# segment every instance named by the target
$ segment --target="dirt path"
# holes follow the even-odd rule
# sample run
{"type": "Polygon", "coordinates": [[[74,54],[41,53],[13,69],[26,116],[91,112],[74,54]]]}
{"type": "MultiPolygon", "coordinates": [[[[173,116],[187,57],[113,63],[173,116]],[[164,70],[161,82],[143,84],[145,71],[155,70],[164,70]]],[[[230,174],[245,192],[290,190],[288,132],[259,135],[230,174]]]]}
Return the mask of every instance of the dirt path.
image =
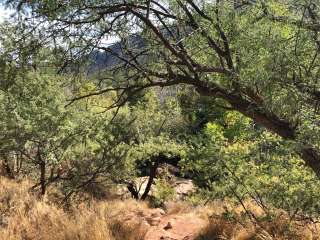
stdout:
{"type": "Polygon", "coordinates": [[[198,236],[201,230],[207,225],[207,221],[193,213],[175,213],[167,214],[163,209],[158,208],[156,209],[144,209],[140,211],[127,215],[126,219],[122,219],[129,222],[135,222],[139,221],[141,225],[145,230],[146,234],[144,240],[194,240],[196,236],[198,236]]]}
{"type": "Polygon", "coordinates": [[[206,221],[196,216],[189,215],[185,215],[174,214],[174,215],[164,216],[160,218],[160,220],[158,224],[149,228],[145,237],[145,240],[193,240],[200,232],[206,225],[207,223],[206,221]]]}
{"type": "Polygon", "coordinates": [[[167,212],[160,208],[144,208],[121,214],[121,221],[127,222],[130,225],[136,225],[136,227],[138,222],[142,232],[146,233],[144,236],[144,240],[195,240],[200,233],[208,224],[208,220],[201,217],[196,211],[191,210],[171,211],[175,208],[168,206],[167,212]]]}

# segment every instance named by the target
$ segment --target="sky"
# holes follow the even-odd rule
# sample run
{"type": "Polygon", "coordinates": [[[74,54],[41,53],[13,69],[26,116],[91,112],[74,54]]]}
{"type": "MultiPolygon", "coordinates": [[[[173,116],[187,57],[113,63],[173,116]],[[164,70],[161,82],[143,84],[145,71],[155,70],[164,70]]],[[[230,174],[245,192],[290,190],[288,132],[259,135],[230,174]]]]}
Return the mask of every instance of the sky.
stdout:
{"type": "MultiPolygon", "coordinates": [[[[1,23],[7,18],[11,16],[9,15],[13,13],[13,10],[6,9],[3,5],[3,0],[0,0],[0,23],[1,23]]],[[[103,44],[110,45],[120,40],[119,39],[119,38],[112,36],[111,36],[107,38],[103,41],[103,44]]]]}
{"type": "MultiPolygon", "coordinates": [[[[9,16],[11,12],[10,10],[3,8],[5,7],[0,4],[0,22],[4,22],[2,21],[9,16]]],[[[1,0],[0,1],[1,3],[1,0]]]]}

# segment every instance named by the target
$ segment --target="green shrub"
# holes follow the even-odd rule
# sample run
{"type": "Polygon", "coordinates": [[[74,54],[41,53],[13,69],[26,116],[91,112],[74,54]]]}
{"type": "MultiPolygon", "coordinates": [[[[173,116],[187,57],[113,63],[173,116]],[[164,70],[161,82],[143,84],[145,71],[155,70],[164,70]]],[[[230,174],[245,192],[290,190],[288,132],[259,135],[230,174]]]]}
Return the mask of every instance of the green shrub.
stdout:
{"type": "Polygon", "coordinates": [[[174,188],[166,181],[163,179],[157,179],[156,182],[154,197],[152,200],[152,204],[157,207],[162,206],[166,202],[174,199],[176,193],[174,188]]]}

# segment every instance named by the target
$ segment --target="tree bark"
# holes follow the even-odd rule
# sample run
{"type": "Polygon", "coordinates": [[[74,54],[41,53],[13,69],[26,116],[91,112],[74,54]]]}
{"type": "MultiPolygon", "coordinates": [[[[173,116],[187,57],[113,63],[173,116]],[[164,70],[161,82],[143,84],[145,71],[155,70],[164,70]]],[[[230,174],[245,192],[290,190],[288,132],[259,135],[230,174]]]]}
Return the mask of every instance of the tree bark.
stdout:
{"type": "Polygon", "coordinates": [[[40,148],[38,148],[38,152],[37,155],[38,153],[37,159],[38,157],[38,162],[40,170],[40,183],[41,195],[44,195],[46,191],[46,162],[42,159],[41,155],[40,148]]]}
{"type": "Polygon", "coordinates": [[[308,165],[315,173],[318,177],[319,179],[320,177],[320,152],[315,149],[311,147],[305,147],[300,150],[300,154],[301,158],[305,161],[306,165],[308,165]]]}
{"type": "MultiPolygon", "coordinates": [[[[287,121],[278,117],[277,115],[271,112],[266,112],[264,107],[257,104],[257,103],[248,101],[240,95],[231,94],[221,91],[221,90],[217,93],[216,89],[211,89],[207,87],[196,86],[198,91],[202,95],[214,97],[219,97],[227,101],[232,107],[235,110],[250,118],[257,123],[260,124],[270,131],[280,136],[285,139],[290,140],[296,141],[296,127],[291,124],[287,121]]],[[[303,146],[298,152],[298,153],[304,161],[306,165],[312,169],[319,179],[320,177],[320,153],[315,148],[308,146],[303,146]]]]}
{"type": "Polygon", "coordinates": [[[5,159],[2,162],[3,170],[4,168],[6,177],[11,178],[9,179],[13,179],[15,178],[14,173],[11,168],[8,160],[6,156],[2,157],[5,159]]]}
{"type": "Polygon", "coordinates": [[[152,164],[150,170],[150,172],[147,184],[144,192],[141,197],[141,200],[145,200],[147,197],[151,189],[151,187],[153,183],[155,176],[156,178],[157,169],[159,165],[159,160],[157,157],[154,163],[150,163],[152,164]]]}
{"type": "Polygon", "coordinates": [[[41,190],[41,194],[44,195],[46,191],[46,181],[45,177],[46,171],[46,166],[45,161],[42,161],[40,164],[40,182],[41,190]]]}
{"type": "Polygon", "coordinates": [[[132,183],[128,183],[127,186],[128,191],[130,192],[132,197],[137,200],[139,199],[139,194],[135,187],[134,188],[134,184],[132,183]]]}

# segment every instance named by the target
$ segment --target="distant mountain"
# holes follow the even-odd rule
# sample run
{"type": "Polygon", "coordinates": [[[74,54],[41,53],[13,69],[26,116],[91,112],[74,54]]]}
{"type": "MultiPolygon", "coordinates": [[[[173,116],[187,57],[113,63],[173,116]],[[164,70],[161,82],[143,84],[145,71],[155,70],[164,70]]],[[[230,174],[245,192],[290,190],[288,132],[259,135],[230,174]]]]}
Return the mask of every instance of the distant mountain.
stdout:
{"type": "Polygon", "coordinates": [[[130,36],[128,40],[115,43],[108,47],[109,51],[98,50],[93,52],[91,55],[91,59],[93,63],[94,64],[91,64],[88,71],[89,73],[93,73],[100,70],[107,69],[111,69],[120,64],[124,62],[116,56],[119,56],[126,59],[130,59],[130,56],[125,53],[124,48],[129,48],[133,50],[131,51],[137,50],[139,50],[138,51],[142,49],[146,46],[145,42],[141,36],[137,34],[135,34],[130,36]]]}

